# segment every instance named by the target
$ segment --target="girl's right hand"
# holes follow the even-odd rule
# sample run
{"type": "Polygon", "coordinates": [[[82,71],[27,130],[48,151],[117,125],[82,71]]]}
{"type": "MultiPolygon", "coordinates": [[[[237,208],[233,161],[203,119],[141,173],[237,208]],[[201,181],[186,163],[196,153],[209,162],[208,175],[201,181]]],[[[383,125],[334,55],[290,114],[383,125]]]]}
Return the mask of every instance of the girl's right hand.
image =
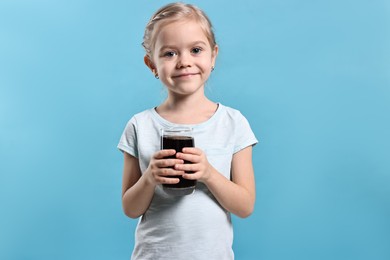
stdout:
{"type": "Polygon", "coordinates": [[[175,170],[174,167],[177,164],[184,164],[184,161],[182,159],[172,158],[166,158],[176,154],[176,150],[170,149],[168,150],[161,150],[155,153],[150,161],[149,165],[145,173],[149,182],[154,185],[163,184],[175,184],[179,182],[179,178],[173,178],[173,176],[180,176],[184,174],[184,171],[175,170]]]}

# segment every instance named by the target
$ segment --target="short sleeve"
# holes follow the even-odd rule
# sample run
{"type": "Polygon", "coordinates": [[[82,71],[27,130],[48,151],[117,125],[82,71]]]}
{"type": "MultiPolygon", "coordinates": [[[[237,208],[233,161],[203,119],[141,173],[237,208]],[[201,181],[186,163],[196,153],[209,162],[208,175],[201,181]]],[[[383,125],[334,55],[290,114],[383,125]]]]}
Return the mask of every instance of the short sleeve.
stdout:
{"type": "Polygon", "coordinates": [[[253,146],[258,143],[258,141],[255,136],[255,135],[252,130],[248,121],[240,112],[237,116],[236,121],[235,137],[235,141],[233,153],[236,153],[245,148],[249,146],[253,146]]]}
{"type": "Polygon", "coordinates": [[[117,148],[123,152],[125,152],[137,158],[138,158],[137,136],[137,134],[136,119],[133,117],[127,124],[122,134],[118,145],[117,148]]]}

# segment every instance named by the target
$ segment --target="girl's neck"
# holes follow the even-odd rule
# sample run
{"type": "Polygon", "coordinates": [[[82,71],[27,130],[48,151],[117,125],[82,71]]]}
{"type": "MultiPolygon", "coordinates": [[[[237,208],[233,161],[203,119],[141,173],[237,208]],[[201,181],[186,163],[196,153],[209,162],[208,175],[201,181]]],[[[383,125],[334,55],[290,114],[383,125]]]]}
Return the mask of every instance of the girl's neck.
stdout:
{"type": "Polygon", "coordinates": [[[211,118],[218,108],[217,104],[211,101],[204,95],[198,98],[175,97],[169,96],[161,105],[156,108],[157,113],[162,117],[167,120],[173,123],[180,124],[198,124],[206,121],[211,118]]]}

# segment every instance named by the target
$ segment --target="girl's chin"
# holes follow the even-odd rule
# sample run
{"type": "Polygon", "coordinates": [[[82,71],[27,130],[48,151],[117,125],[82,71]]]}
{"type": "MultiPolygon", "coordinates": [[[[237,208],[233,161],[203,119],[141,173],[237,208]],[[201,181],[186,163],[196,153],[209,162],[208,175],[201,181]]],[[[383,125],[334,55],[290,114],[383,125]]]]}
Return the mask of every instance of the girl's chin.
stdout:
{"type": "Polygon", "coordinates": [[[183,96],[188,96],[195,95],[199,93],[203,93],[203,86],[199,86],[201,87],[185,88],[168,88],[168,93],[169,91],[172,95],[183,96]]]}

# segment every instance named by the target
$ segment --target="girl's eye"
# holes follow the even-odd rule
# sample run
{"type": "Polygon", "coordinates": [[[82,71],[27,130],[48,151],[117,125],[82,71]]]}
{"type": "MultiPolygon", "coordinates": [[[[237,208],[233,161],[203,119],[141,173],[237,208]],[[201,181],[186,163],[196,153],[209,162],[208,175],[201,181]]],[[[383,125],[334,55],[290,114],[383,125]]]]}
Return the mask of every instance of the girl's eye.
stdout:
{"type": "Polygon", "coordinates": [[[176,55],[177,54],[173,51],[168,51],[164,53],[164,56],[167,57],[172,57],[176,55]]]}
{"type": "Polygon", "coordinates": [[[197,47],[192,49],[192,53],[196,54],[200,54],[202,51],[202,49],[197,47]]]}

